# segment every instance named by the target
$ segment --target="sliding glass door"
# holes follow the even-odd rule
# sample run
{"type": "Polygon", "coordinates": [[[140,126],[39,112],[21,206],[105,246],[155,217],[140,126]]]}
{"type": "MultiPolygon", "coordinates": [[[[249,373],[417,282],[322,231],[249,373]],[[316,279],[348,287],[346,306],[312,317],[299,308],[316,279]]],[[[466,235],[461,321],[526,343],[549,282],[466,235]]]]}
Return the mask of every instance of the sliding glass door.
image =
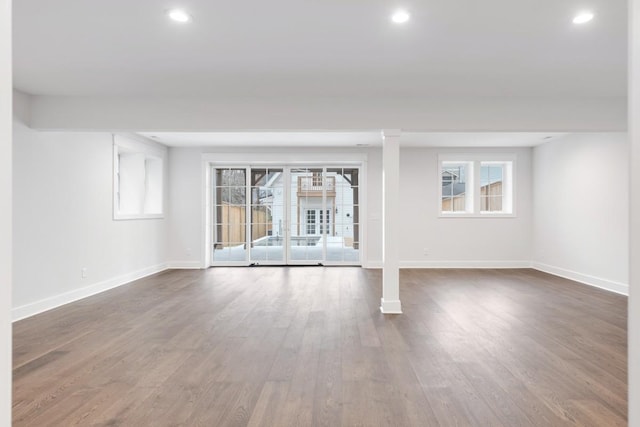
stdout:
{"type": "Polygon", "coordinates": [[[249,241],[250,247],[249,259],[251,263],[262,264],[284,264],[285,258],[284,248],[286,231],[285,209],[284,168],[250,168],[251,194],[250,229],[250,237],[249,241]]]}
{"type": "Polygon", "coordinates": [[[312,265],[325,264],[360,265],[359,182],[359,167],[300,166],[278,167],[246,167],[214,167],[212,171],[214,194],[212,265],[276,265],[293,264],[312,265]]]}
{"type": "Polygon", "coordinates": [[[246,168],[215,168],[213,174],[214,202],[215,200],[213,228],[215,236],[212,253],[214,263],[242,265],[246,263],[246,246],[247,200],[246,182],[247,176],[246,168]]]}
{"type": "Polygon", "coordinates": [[[326,258],[328,262],[347,263],[360,263],[360,193],[359,178],[360,172],[358,168],[337,167],[326,169],[326,179],[332,190],[327,207],[331,209],[331,216],[330,233],[327,239],[327,251],[326,258]]]}
{"type": "Polygon", "coordinates": [[[290,168],[290,233],[288,245],[288,264],[323,264],[325,246],[323,222],[326,200],[325,176],[323,168],[304,168],[290,168]]]}

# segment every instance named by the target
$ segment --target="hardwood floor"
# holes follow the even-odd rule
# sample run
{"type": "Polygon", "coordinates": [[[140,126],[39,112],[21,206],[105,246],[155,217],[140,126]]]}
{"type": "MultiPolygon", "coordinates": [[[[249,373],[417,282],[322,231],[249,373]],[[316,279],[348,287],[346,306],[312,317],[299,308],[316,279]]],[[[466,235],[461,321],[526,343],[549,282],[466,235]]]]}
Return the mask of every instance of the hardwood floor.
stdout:
{"type": "Polygon", "coordinates": [[[14,324],[13,426],[357,426],[565,426],[626,426],[627,382],[626,298],[531,270],[403,270],[400,275],[404,315],[380,315],[381,275],[379,270],[311,267],[258,267],[168,271],[14,324]]]}

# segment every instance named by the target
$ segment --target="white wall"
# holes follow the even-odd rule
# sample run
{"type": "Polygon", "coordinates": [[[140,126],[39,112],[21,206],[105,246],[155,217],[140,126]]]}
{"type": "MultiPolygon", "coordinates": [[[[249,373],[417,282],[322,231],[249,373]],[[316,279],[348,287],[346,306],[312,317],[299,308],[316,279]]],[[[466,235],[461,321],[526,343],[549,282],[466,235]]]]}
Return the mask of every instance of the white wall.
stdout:
{"type": "MultiPolygon", "coordinates": [[[[492,151],[502,153],[517,153],[518,213],[517,218],[479,219],[442,219],[437,217],[438,182],[437,171],[437,157],[439,152],[452,152],[456,150],[418,149],[401,149],[401,195],[403,202],[403,211],[406,216],[401,229],[403,246],[400,256],[404,266],[516,266],[527,265],[531,258],[530,169],[530,149],[505,149],[492,151]],[[429,248],[429,255],[425,257],[423,253],[424,246],[429,248]]],[[[200,267],[202,258],[202,229],[201,156],[207,150],[188,148],[173,148],[169,150],[170,178],[170,211],[169,265],[184,267],[200,267]]],[[[368,154],[367,179],[366,257],[362,263],[368,267],[380,267],[382,259],[382,160],[380,147],[362,151],[368,154]]],[[[493,150],[457,150],[463,152],[485,152],[493,150]]],[[[335,155],[338,150],[324,150],[335,155]]],[[[306,150],[298,150],[302,157],[306,150]]]]}
{"type": "Polygon", "coordinates": [[[629,168],[628,163],[629,147],[626,134],[618,133],[572,134],[534,148],[533,164],[534,188],[534,266],[546,271],[623,293],[627,293],[628,275],[629,168]]]}
{"type": "Polygon", "coordinates": [[[631,169],[630,192],[630,279],[628,307],[628,345],[629,391],[628,395],[629,409],[628,425],[634,427],[640,425],[640,362],[640,318],[640,0],[629,0],[629,51],[630,55],[629,66],[629,127],[631,146],[630,165],[631,169]]]}
{"type": "Polygon", "coordinates": [[[368,150],[368,172],[367,187],[366,191],[367,195],[368,213],[367,218],[360,221],[367,221],[366,233],[367,245],[367,258],[363,266],[371,268],[376,267],[382,267],[383,249],[382,245],[383,239],[383,224],[382,219],[383,209],[382,188],[383,184],[382,177],[382,148],[373,148],[368,150]]]}
{"type": "Polygon", "coordinates": [[[531,148],[474,149],[408,148],[400,151],[400,198],[402,206],[401,237],[402,244],[400,253],[401,267],[518,267],[527,266],[531,258],[531,148]],[[505,218],[439,218],[439,196],[438,155],[450,153],[469,154],[515,154],[515,206],[516,216],[505,218]]]}
{"type": "Polygon", "coordinates": [[[12,41],[11,24],[11,0],[0,0],[0,404],[0,425],[7,426],[11,425],[11,357],[12,351],[11,318],[12,260],[12,129],[12,66],[11,45],[12,41]]]}
{"type": "Polygon", "coordinates": [[[14,131],[13,174],[14,203],[13,288],[13,318],[21,318],[106,289],[163,269],[166,265],[166,219],[127,220],[113,221],[112,135],[107,133],[40,132],[32,130],[16,119],[14,131]],[[81,277],[81,268],[86,268],[86,278],[81,277]]]}
{"type": "Polygon", "coordinates": [[[185,268],[200,268],[202,264],[204,239],[202,228],[202,217],[203,213],[202,198],[202,150],[195,148],[170,148],[169,153],[169,214],[168,260],[170,267],[185,268]]]}
{"type": "MultiPolygon", "coordinates": [[[[221,149],[216,151],[197,148],[170,148],[169,153],[169,180],[170,184],[169,195],[171,201],[169,209],[170,222],[169,231],[169,265],[175,267],[198,268],[202,265],[204,238],[202,228],[203,221],[202,174],[202,153],[220,153],[224,154],[235,153],[249,157],[256,149],[232,150],[221,149]]],[[[369,216],[366,246],[367,259],[379,262],[381,258],[381,224],[379,220],[381,213],[381,199],[379,195],[381,182],[381,167],[379,149],[366,150],[306,149],[276,149],[268,149],[269,153],[281,153],[285,156],[298,156],[302,161],[308,153],[325,154],[327,158],[340,159],[340,153],[369,153],[367,173],[367,199],[369,216]],[[371,220],[372,216],[378,220],[371,220]]]]}

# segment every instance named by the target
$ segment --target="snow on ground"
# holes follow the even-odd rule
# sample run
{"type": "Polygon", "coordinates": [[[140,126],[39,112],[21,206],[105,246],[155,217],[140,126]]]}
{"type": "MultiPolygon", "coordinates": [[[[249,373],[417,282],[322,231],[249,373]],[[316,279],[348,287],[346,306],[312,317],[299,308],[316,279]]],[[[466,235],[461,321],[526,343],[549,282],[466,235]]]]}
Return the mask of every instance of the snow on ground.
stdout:
{"type": "MultiPolygon", "coordinates": [[[[297,246],[294,240],[290,248],[291,258],[294,261],[307,261],[323,262],[323,258],[322,254],[324,241],[326,238],[326,261],[338,262],[343,261],[359,263],[359,251],[351,247],[344,247],[344,237],[334,236],[316,236],[319,238],[316,244],[312,246],[301,245],[297,246]]],[[[271,239],[270,242],[277,246],[264,245],[264,239],[269,239],[268,237],[260,239],[261,245],[254,245],[251,249],[251,262],[270,261],[283,261],[283,248],[281,239],[271,239]]],[[[245,244],[214,250],[214,261],[218,262],[237,261],[245,261],[246,257],[245,244]]]]}

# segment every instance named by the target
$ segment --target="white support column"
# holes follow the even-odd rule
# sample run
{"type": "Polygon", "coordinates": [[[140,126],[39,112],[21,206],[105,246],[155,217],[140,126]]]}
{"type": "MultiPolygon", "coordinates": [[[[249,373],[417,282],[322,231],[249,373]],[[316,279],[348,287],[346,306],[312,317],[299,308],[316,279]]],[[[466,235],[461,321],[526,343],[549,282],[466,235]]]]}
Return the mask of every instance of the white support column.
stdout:
{"type": "Polygon", "coordinates": [[[400,187],[399,182],[400,166],[399,147],[401,130],[384,130],[382,134],[383,140],[383,289],[380,309],[383,314],[402,314],[399,292],[399,224],[400,220],[399,191],[400,187]]]}
{"type": "Polygon", "coordinates": [[[12,63],[11,0],[0,0],[0,426],[11,426],[11,386],[11,359],[12,349],[11,318],[12,256],[12,130],[12,63]]]}
{"type": "Polygon", "coordinates": [[[629,387],[628,396],[629,413],[628,426],[640,426],[640,0],[629,0],[629,107],[628,126],[631,146],[630,155],[631,159],[630,166],[631,179],[630,184],[630,255],[629,259],[630,267],[628,310],[628,383],[629,387]]]}

